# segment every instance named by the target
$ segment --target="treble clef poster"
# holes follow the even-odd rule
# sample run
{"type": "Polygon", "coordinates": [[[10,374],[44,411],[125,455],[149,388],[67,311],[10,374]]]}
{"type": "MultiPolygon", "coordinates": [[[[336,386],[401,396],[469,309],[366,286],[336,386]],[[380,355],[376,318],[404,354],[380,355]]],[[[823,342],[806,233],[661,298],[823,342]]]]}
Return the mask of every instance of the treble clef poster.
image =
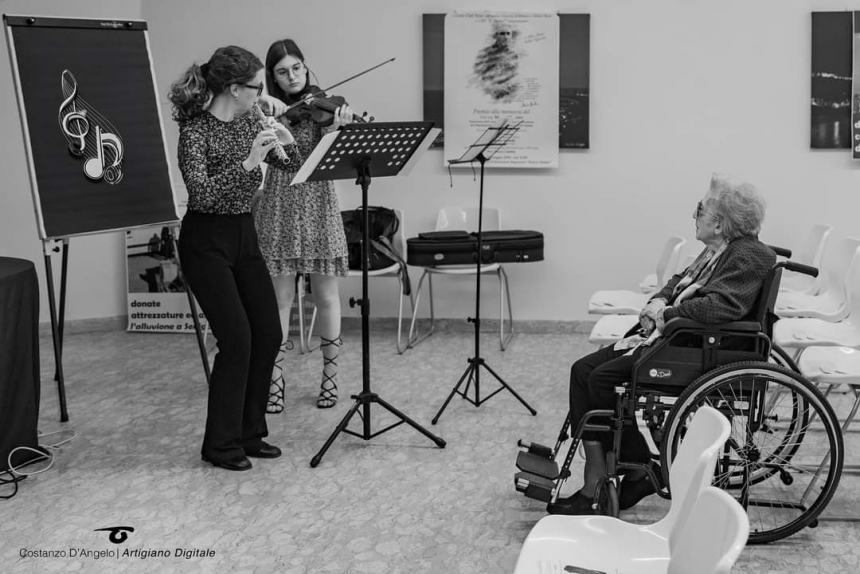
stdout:
{"type": "Polygon", "coordinates": [[[506,122],[519,125],[519,130],[509,143],[493,156],[492,167],[516,167],[549,168],[558,166],[559,86],[559,16],[554,13],[513,13],[453,12],[445,16],[445,77],[444,81],[445,159],[457,158],[485,129],[506,122]]]}
{"type": "Polygon", "coordinates": [[[21,120],[29,164],[31,184],[40,237],[55,238],[173,223],[178,219],[147,39],[146,22],[48,18],[4,15],[21,120]]]}

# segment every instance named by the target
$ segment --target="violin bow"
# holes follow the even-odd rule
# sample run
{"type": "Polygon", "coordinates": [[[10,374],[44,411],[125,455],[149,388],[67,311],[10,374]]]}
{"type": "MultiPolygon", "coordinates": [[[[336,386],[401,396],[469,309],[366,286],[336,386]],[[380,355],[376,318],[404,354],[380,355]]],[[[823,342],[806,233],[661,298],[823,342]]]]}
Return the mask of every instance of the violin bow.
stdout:
{"type": "Polygon", "coordinates": [[[321,89],[317,92],[308,94],[300,101],[288,106],[286,112],[304,103],[306,99],[311,98],[319,94],[325,93],[332,89],[337,87],[374,70],[382,66],[395,60],[397,58],[393,57],[351,76],[324,89],[321,89]]]}

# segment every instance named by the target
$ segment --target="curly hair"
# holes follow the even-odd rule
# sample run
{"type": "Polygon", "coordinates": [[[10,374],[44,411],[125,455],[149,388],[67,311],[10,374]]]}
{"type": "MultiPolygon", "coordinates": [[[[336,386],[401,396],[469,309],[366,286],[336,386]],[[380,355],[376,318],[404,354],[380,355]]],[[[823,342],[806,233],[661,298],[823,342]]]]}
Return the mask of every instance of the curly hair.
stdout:
{"type": "Polygon", "coordinates": [[[263,66],[260,60],[251,52],[238,46],[225,46],[217,49],[206,64],[201,65],[193,64],[171,87],[168,97],[173,106],[172,116],[175,121],[182,123],[192,119],[202,113],[211,98],[227,90],[230,85],[246,83],[252,80],[256,74],[263,66]]]}
{"type": "Polygon", "coordinates": [[[758,237],[765,215],[766,202],[752,183],[735,181],[723,175],[715,174],[711,178],[709,191],[707,195],[708,203],[713,205],[716,213],[720,218],[724,237],[729,241],[741,236],[758,237]]]}

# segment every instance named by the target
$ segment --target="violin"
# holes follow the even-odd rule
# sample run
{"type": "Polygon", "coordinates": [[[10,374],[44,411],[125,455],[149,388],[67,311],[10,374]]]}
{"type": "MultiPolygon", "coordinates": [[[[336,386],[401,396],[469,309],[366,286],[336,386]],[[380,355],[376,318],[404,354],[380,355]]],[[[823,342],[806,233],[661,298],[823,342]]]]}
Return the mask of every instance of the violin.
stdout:
{"type": "MultiPolygon", "coordinates": [[[[383,62],[347,78],[331,86],[325,90],[321,90],[318,86],[308,86],[308,94],[299,101],[289,106],[285,114],[290,124],[293,125],[305,119],[310,119],[316,124],[324,127],[332,125],[335,111],[341,106],[347,103],[343,97],[334,95],[330,96],[325,92],[354,79],[394,60],[396,58],[391,58],[383,62]]],[[[354,122],[361,123],[366,123],[374,120],[374,116],[368,117],[366,112],[360,116],[354,116],[354,122]]]]}
{"type": "MultiPolygon", "coordinates": [[[[325,127],[333,124],[335,111],[340,107],[347,104],[345,97],[334,95],[330,96],[316,86],[309,86],[310,94],[298,102],[288,107],[285,115],[291,126],[301,121],[311,119],[315,124],[325,127]]],[[[366,118],[366,112],[361,116],[355,115],[353,119],[356,123],[365,123],[373,121],[374,117],[366,118]]]]}

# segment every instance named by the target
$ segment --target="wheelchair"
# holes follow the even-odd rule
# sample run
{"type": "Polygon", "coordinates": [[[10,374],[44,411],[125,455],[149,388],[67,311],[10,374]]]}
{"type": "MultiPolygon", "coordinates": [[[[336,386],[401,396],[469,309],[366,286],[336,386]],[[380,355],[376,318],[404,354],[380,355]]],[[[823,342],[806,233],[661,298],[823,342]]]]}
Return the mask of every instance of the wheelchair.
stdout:
{"type": "Polygon", "coordinates": [[[618,517],[618,492],[624,488],[623,475],[634,468],[645,472],[663,498],[669,498],[668,479],[672,461],[693,413],[703,404],[715,408],[729,419],[733,430],[718,459],[713,484],[733,495],[746,510],[750,524],[749,544],[766,543],[785,538],[808,526],[817,527],[817,519],[837,490],[844,462],[844,447],[840,426],[831,406],[816,386],[803,377],[786,353],[771,343],[774,305],[783,268],[815,276],[817,269],[789,261],[779,261],[768,273],[751,319],[710,326],[678,317],[667,322],[662,337],[640,355],[633,367],[629,381],[616,387],[616,408],[588,411],[575,429],[570,427],[569,412],[553,448],[520,440],[514,486],[528,497],[550,503],[555,502],[570,472],[584,430],[612,433],[613,447],[606,455],[607,474],[596,488],[596,513],[618,517]],[[638,411],[660,453],[652,453],[653,464],[619,460],[622,428],[627,424],[635,424],[638,411]],[[562,460],[561,449],[569,442],[569,448],[562,460]]]}

